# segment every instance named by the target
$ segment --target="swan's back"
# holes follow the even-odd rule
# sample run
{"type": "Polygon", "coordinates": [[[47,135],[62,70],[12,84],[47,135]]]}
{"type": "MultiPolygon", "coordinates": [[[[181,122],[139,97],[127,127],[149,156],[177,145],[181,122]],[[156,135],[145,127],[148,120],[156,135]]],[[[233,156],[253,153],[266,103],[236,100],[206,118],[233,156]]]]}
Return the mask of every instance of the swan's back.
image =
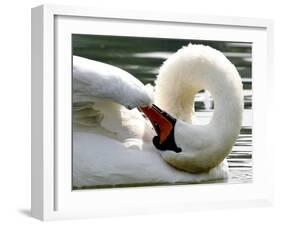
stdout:
{"type": "Polygon", "coordinates": [[[223,163],[207,173],[197,174],[192,174],[178,170],[166,163],[152,145],[145,143],[142,150],[131,149],[127,149],[119,142],[102,135],[93,133],[89,131],[89,128],[81,128],[73,134],[73,161],[73,186],[77,188],[88,187],[93,187],[114,186],[119,185],[126,186],[149,185],[181,183],[198,183],[206,181],[219,180],[227,177],[228,171],[227,164],[223,163]]]}

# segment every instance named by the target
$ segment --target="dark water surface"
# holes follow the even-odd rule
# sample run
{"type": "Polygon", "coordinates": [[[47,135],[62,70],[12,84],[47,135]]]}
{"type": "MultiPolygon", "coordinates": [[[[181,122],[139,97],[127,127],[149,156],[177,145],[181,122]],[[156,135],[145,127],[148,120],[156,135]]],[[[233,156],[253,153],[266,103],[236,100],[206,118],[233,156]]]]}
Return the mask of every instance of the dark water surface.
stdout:
{"type": "MultiPolygon", "coordinates": [[[[168,39],[150,38],[122,37],[82,35],[72,35],[73,53],[75,55],[107,63],[121,68],[132,74],[145,84],[149,83],[153,84],[159,69],[162,64],[169,56],[188,43],[208,45],[223,52],[226,57],[235,65],[242,79],[244,96],[244,102],[243,123],[240,134],[232,151],[227,158],[230,169],[230,174],[229,183],[246,183],[252,181],[252,75],[251,71],[252,59],[252,48],[251,43],[228,42],[168,39]]],[[[206,124],[211,118],[214,105],[212,98],[209,94],[203,91],[196,95],[195,102],[195,109],[199,124],[206,124]]]]}

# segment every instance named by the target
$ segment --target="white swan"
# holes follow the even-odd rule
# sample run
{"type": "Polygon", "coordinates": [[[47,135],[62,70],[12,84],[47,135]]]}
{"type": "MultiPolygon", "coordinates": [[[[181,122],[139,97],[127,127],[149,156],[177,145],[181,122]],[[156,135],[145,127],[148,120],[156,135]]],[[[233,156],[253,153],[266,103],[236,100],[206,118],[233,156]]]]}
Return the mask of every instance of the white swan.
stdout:
{"type": "Polygon", "coordinates": [[[74,127],[73,140],[73,187],[85,187],[130,184],[165,183],[194,183],[227,178],[228,170],[225,158],[230,152],[239,133],[242,121],[243,100],[241,79],[236,69],[226,58],[222,53],[209,47],[201,45],[189,45],[179,50],[164,63],[157,78],[155,88],[154,101],[161,109],[154,105],[151,107],[152,99],[148,90],[136,79],[128,73],[116,67],[78,57],[73,57],[73,87],[74,91],[73,104],[74,127]],[[194,95],[202,89],[208,90],[214,98],[215,108],[210,124],[203,126],[191,124],[191,118],[194,107],[194,95]],[[137,109],[127,110],[137,106],[151,121],[157,133],[154,139],[155,133],[150,123],[144,119],[137,109]]]}

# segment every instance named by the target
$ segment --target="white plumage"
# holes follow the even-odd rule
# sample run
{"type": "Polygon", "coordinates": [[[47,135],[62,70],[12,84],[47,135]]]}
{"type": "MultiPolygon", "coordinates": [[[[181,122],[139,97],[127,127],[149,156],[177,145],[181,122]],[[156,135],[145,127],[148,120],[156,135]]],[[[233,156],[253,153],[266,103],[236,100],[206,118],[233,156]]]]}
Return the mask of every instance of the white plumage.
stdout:
{"type": "Polygon", "coordinates": [[[168,162],[178,168],[191,172],[199,172],[208,170],[219,164],[230,152],[239,134],[242,122],[243,102],[243,92],[241,79],[234,65],[220,52],[210,47],[201,45],[189,45],[179,50],[174,54],[164,63],[156,80],[155,95],[155,103],[178,119],[175,128],[175,139],[177,146],[182,148],[183,152],[179,153],[171,152],[161,152],[162,157],[168,162]],[[208,90],[211,94],[214,100],[215,106],[212,118],[208,125],[191,125],[194,106],[194,102],[195,94],[203,89],[208,90]]]}
{"type": "Polygon", "coordinates": [[[198,45],[191,45],[183,48],[169,58],[161,68],[156,81],[155,92],[155,103],[168,112],[179,119],[175,126],[175,140],[177,145],[184,150],[180,153],[169,151],[161,152],[154,147],[151,141],[155,134],[150,123],[135,109],[129,110],[123,106],[131,107],[151,105],[153,101],[152,95],[145,86],[130,74],[118,68],[109,65],[79,57],[73,57],[73,114],[74,118],[73,145],[73,186],[78,187],[84,187],[126,184],[163,183],[194,183],[211,180],[226,179],[228,172],[227,164],[225,159],[236,139],[241,125],[242,106],[242,91],[240,77],[235,68],[221,53],[209,47],[198,45]],[[215,111],[209,126],[196,126],[191,124],[194,96],[201,89],[208,89],[215,100],[215,111]],[[202,170],[207,172],[193,174],[188,172],[201,172],[202,170]]]}

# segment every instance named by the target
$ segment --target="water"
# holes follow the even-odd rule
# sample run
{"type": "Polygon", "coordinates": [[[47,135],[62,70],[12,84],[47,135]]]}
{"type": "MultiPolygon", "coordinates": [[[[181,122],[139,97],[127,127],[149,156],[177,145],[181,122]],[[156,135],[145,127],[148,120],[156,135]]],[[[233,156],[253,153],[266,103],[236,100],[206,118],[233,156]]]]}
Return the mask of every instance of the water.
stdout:
{"type": "MultiPolygon", "coordinates": [[[[252,58],[252,52],[251,43],[228,42],[214,41],[182,40],[174,39],[145,38],[125,37],[101,36],[78,35],[72,35],[73,54],[103,62],[122,68],[132,74],[145,84],[149,83],[153,84],[159,69],[165,59],[180,48],[188,43],[208,45],[221,51],[236,67],[242,79],[243,85],[244,102],[243,121],[241,130],[238,138],[232,151],[227,158],[230,170],[230,174],[229,183],[247,183],[252,181],[252,88],[252,76],[251,72],[252,58]]],[[[195,108],[198,124],[206,124],[211,118],[214,106],[212,98],[207,92],[201,91],[196,95],[195,102],[195,108]]]]}

